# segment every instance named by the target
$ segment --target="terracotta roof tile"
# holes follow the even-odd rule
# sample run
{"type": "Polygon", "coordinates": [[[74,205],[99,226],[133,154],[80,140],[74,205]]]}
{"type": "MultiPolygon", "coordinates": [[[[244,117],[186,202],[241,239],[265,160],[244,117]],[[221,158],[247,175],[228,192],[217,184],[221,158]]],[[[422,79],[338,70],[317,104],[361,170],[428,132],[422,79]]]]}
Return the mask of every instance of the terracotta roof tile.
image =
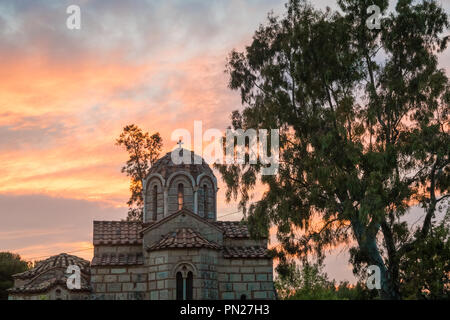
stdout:
{"type": "Polygon", "coordinates": [[[7,292],[14,293],[34,293],[43,292],[57,285],[61,285],[65,287],[69,275],[66,272],[68,266],[75,265],[79,267],[82,274],[85,274],[81,278],[81,289],[73,289],[73,291],[89,291],[90,289],[88,278],[90,273],[90,262],[76,256],[63,253],[41,261],[32,269],[22,273],[13,275],[14,278],[16,278],[28,281],[27,283],[21,286],[11,288],[7,292]]]}
{"type": "Polygon", "coordinates": [[[143,265],[143,257],[142,253],[125,253],[121,254],[113,253],[108,253],[95,256],[93,258],[91,266],[107,266],[114,265],[118,266],[127,265],[143,265]]]}
{"type": "Polygon", "coordinates": [[[93,244],[96,245],[119,245],[142,244],[142,237],[140,233],[142,226],[141,222],[119,221],[94,221],[93,244]]]}
{"type": "Polygon", "coordinates": [[[77,265],[83,273],[90,273],[90,265],[89,261],[83,259],[76,256],[70,255],[65,253],[61,253],[61,254],[50,257],[49,258],[39,262],[35,267],[25,272],[13,275],[14,278],[25,279],[32,278],[49,270],[55,268],[61,268],[66,269],[70,265],[77,265]]]}
{"type": "Polygon", "coordinates": [[[267,248],[262,247],[258,246],[251,246],[247,247],[224,247],[223,250],[223,254],[224,258],[269,258],[268,252],[267,248]]]}
{"type": "Polygon", "coordinates": [[[224,231],[224,236],[228,238],[250,238],[250,234],[247,226],[244,224],[238,221],[215,221],[217,222],[213,222],[224,231]]]}
{"type": "Polygon", "coordinates": [[[189,228],[180,228],[173,232],[171,232],[164,236],[161,240],[147,248],[149,250],[156,250],[170,248],[203,248],[220,249],[219,245],[202,237],[200,234],[189,228]]]}
{"type": "Polygon", "coordinates": [[[190,164],[180,163],[182,164],[175,164],[172,160],[172,151],[167,153],[153,164],[149,171],[149,175],[155,173],[161,174],[164,178],[168,178],[175,170],[181,170],[188,171],[195,178],[202,173],[205,172],[213,176],[213,173],[211,169],[204,159],[197,155],[193,151],[182,148],[178,150],[181,157],[185,152],[190,156],[191,160],[190,164]]]}
{"type": "Polygon", "coordinates": [[[7,290],[10,293],[35,293],[44,292],[53,287],[57,285],[63,286],[65,288],[70,291],[90,291],[91,288],[86,281],[82,278],[81,285],[81,289],[67,289],[67,278],[61,278],[59,279],[53,278],[51,279],[47,279],[43,281],[38,281],[27,284],[17,287],[11,288],[7,290]]]}

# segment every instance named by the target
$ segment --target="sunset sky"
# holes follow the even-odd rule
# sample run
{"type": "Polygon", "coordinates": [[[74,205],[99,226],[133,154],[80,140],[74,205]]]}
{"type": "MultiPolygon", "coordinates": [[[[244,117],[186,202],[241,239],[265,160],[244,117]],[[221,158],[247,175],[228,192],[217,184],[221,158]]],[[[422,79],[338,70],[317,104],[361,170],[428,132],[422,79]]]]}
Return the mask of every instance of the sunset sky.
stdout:
{"type": "MultiPolygon", "coordinates": [[[[28,259],[40,259],[63,252],[70,252],[88,259],[92,257],[92,220],[118,220],[126,217],[129,180],[120,170],[128,155],[113,143],[125,125],[134,123],[150,133],[160,132],[164,141],[164,151],[170,151],[175,144],[170,133],[179,127],[192,131],[194,120],[203,120],[203,127],[224,130],[230,123],[230,111],[240,108],[240,95],[227,88],[227,76],[224,72],[227,54],[234,48],[241,50],[250,43],[253,33],[260,23],[264,22],[268,12],[283,13],[284,1],[269,0],[177,1],[69,0],[1,0],[0,5],[0,251],[13,251],[28,259]],[[66,26],[66,7],[75,3],[81,7],[81,30],[69,30],[66,26]]],[[[353,280],[345,249],[338,249],[328,258],[326,270],[332,278],[353,280]]],[[[236,211],[236,203],[226,204],[224,200],[224,186],[219,185],[218,204],[218,217],[228,215],[223,220],[240,220],[241,214],[226,215],[236,211]]],[[[440,58],[441,67],[449,70],[450,54],[448,49],[440,58]]],[[[334,1],[313,1],[317,7],[323,8],[328,5],[335,9],[334,1]]],[[[450,13],[450,1],[442,1],[446,10],[450,13]]]]}

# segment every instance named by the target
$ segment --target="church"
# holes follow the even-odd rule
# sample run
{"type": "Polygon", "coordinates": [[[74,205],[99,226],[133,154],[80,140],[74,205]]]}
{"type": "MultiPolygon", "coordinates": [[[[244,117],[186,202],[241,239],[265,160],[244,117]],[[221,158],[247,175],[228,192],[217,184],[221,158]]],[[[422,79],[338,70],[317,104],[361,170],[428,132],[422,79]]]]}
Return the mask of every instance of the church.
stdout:
{"type": "MultiPolygon", "coordinates": [[[[129,221],[93,221],[93,235],[94,255],[91,262],[72,255],[62,254],[48,258],[26,272],[14,275],[15,283],[13,288],[9,289],[9,299],[81,299],[104,300],[196,300],[219,299],[275,299],[276,295],[273,283],[273,262],[267,250],[268,239],[251,239],[247,226],[243,222],[217,221],[217,180],[209,166],[203,159],[186,164],[174,164],[170,152],[155,162],[143,183],[144,201],[144,211],[143,222],[129,221]],[[71,265],[77,265],[81,272],[80,286],[75,289],[69,289],[66,282],[68,276],[67,269],[71,265]]],[[[180,152],[189,152],[192,160],[198,155],[181,148],[180,152]]]]}

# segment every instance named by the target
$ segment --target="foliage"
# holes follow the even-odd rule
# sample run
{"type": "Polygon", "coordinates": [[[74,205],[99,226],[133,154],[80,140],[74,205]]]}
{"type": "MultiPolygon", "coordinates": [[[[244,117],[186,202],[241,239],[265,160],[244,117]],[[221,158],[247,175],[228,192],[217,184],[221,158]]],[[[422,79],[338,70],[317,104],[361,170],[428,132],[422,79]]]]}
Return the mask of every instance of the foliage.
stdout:
{"type": "MultiPolygon", "coordinates": [[[[413,250],[407,253],[403,258],[400,265],[401,284],[402,295],[408,299],[450,299],[450,212],[446,216],[440,224],[432,229],[428,237],[418,242],[413,250]]],[[[418,238],[419,234],[414,236],[418,238]]]]}
{"type": "Polygon", "coordinates": [[[116,145],[121,146],[128,152],[129,158],[125,166],[122,167],[121,171],[131,178],[130,187],[131,196],[127,203],[129,207],[127,220],[135,220],[142,221],[143,211],[143,203],[142,182],[148,174],[149,170],[158,157],[162,146],[162,138],[158,132],[151,135],[147,132],[144,133],[138,126],[132,124],[124,127],[123,131],[116,141],[116,145]]]}
{"type": "Polygon", "coordinates": [[[367,287],[359,282],[354,287],[347,282],[342,282],[338,285],[333,281],[328,280],[328,276],[323,270],[322,262],[311,263],[307,261],[303,263],[301,268],[295,264],[291,264],[284,266],[284,270],[280,272],[278,277],[275,281],[275,287],[281,299],[296,300],[367,300],[375,298],[376,294],[367,289],[367,287]]]}
{"type": "Polygon", "coordinates": [[[238,197],[254,235],[266,235],[270,226],[275,224],[281,248],[276,251],[282,264],[292,256],[304,257],[309,254],[323,255],[324,248],[351,241],[357,244],[350,251],[355,273],[362,275],[369,264],[379,266],[381,273],[381,298],[386,299],[400,299],[400,261],[430,235],[436,212],[448,204],[450,139],[448,130],[449,118],[450,86],[444,70],[438,69],[437,54],[445,50],[449,38],[440,36],[449,25],[447,15],[434,1],[413,2],[409,0],[398,0],[394,12],[387,14],[388,0],[338,0],[341,12],[317,10],[303,0],[289,0],[285,15],[280,18],[269,14],[267,23],[255,32],[252,43],[243,52],[231,51],[228,61],[229,87],[240,92],[244,110],[233,112],[231,122],[233,129],[280,129],[280,163],[278,173],[272,176],[260,176],[261,164],[215,165],[227,186],[227,200],[238,197]],[[421,228],[415,236],[404,221],[409,208],[420,204],[424,212],[421,228]],[[381,20],[381,29],[368,29],[366,8],[373,4],[378,5],[385,17],[381,20]],[[252,192],[258,181],[267,186],[267,191],[258,202],[251,203],[252,192]]]}
{"type": "Polygon", "coordinates": [[[20,256],[16,254],[8,252],[0,252],[0,300],[6,300],[8,296],[7,289],[13,287],[14,281],[12,275],[23,272],[29,269],[31,265],[29,262],[22,260],[20,256]]]}
{"type": "Polygon", "coordinates": [[[333,283],[329,281],[326,274],[322,270],[322,266],[317,263],[304,262],[302,268],[300,268],[295,264],[290,264],[288,267],[287,274],[283,273],[280,273],[278,278],[275,282],[275,287],[281,299],[304,300],[328,300],[336,298],[333,288],[333,283]]]}

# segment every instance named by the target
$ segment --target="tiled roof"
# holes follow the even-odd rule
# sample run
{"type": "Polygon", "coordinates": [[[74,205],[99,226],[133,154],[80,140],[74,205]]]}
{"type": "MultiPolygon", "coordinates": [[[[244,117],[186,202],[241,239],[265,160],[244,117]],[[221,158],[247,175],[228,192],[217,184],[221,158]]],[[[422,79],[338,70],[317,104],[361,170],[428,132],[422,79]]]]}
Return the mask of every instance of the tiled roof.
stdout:
{"type": "Polygon", "coordinates": [[[49,270],[55,268],[61,268],[66,269],[70,265],[77,265],[83,273],[90,273],[90,265],[89,261],[83,259],[76,256],[71,255],[64,253],[57,255],[53,256],[45,260],[39,262],[35,267],[30,270],[17,274],[13,275],[13,278],[26,279],[32,278],[49,270]]]}
{"type": "Polygon", "coordinates": [[[171,232],[164,236],[161,240],[154,244],[148,247],[148,250],[156,250],[170,248],[205,248],[220,249],[219,245],[202,237],[200,234],[189,228],[180,228],[173,232],[171,232]]]}
{"type": "Polygon", "coordinates": [[[228,238],[250,238],[250,234],[248,229],[246,225],[238,221],[215,221],[217,222],[213,222],[224,231],[224,236],[228,238]]]}
{"type": "Polygon", "coordinates": [[[142,226],[141,222],[119,221],[94,221],[93,242],[94,245],[119,245],[142,244],[142,238],[140,233],[142,226]]]}
{"type": "Polygon", "coordinates": [[[155,173],[161,174],[164,178],[168,178],[175,170],[181,170],[188,171],[195,178],[202,173],[205,172],[213,176],[213,173],[211,169],[204,159],[197,155],[192,151],[182,148],[184,149],[177,149],[181,158],[185,152],[190,156],[190,164],[180,163],[182,164],[175,164],[172,160],[172,151],[167,153],[153,164],[149,171],[149,175],[155,173]]]}
{"type": "Polygon", "coordinates": [[[219,232],[224,231],[215,223],[207,220],[201,217],[190,210],[186,208],[182,208],[176,212],[171,214],[156,222],[151,224],[147,227],[141,231],[141,235],[152,229],[155,229],[169,221],[178,217],[178,216],[182,216],[183,217],[188,215],[194,219],[196,219],[207,226],[204,226],[210,228],[208,227],[215,228],[219,232]]]}
{"type": "Polygon", "coordinates": [[[7,290],[10,293],[33,293],[44,292],[53,287],[57,285],[60,285],[67,289],[71,291],[89,291],[92,289],[82,277],[81,285],[80,289],[68,289],[67,286],[67,278],[64,277],[59,279],[54,278],[42,281],[38,281],[27,284],[17,287],[11,288],[7,290]]]}
{"type": "Polygon", "coordinates": [[[106,253],[107,254],[103,254],[96,256],[94,256],[92,262],[92,266],[96,266],[117,265],[143,265],[143,257],[142,253],[125,253],[121,254],[111,253],[110,254],[106,253]]]}
{"type": "Polygon", "coordinates": [[[223,250],[223,254],[224,258],[269,258],[268,252],[267,248],[262,247],[258,246],[251,246],[247,247],[224,247],[223,250]]]}
{"type": "Polygon", "coordinates": [[[54,286],[59,285],[66,287],[66,285],[68,274],[66,274],[67,267],[71,265],[75,265],[79,267],[81,272],[86,275],[81,277],[81,289],[73,289],[73,291],[89,291],[90,287],[88,282],[84,277],[89,277],[90,271],[90,262],[76,256],[66,254],[64,253],[51,257],[38,263],[36,267],[22,273],[13,275],[14,278],[28,281],[29,282],[21,286],[11,288],[7,292],[14,293],[34,293],[46,291],[54,286]]]}

